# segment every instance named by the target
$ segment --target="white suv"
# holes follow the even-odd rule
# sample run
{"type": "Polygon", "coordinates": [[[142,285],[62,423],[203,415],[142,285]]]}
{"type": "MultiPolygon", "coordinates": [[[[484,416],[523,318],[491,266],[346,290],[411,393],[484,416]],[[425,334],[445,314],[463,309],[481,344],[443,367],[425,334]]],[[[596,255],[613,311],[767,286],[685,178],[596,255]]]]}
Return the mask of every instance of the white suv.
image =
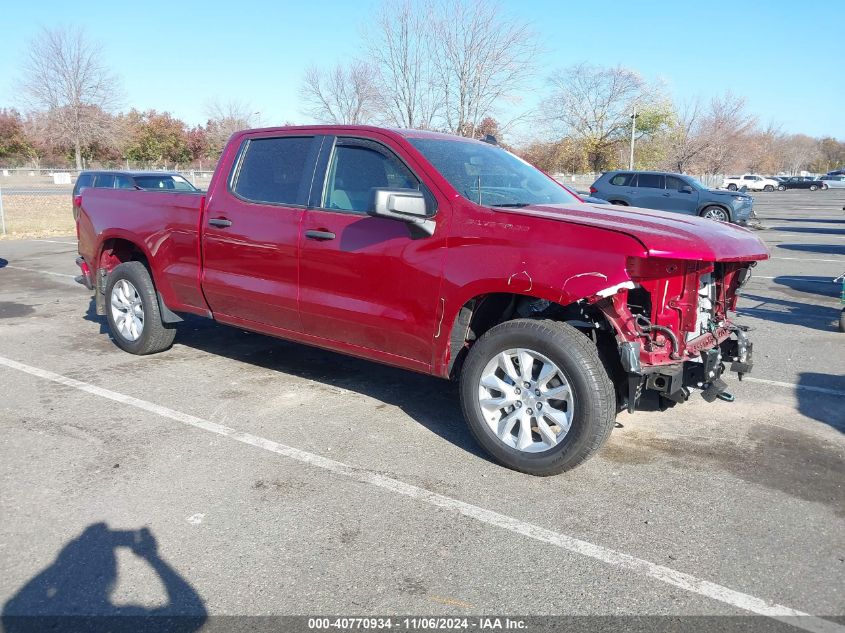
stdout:
{"type": "Polygon", "coordinates": [[[722,183],[721,188],[725,188],[732,191],[736,191],[744,186],[749,190],[756,191],[774,191],[780,183],[775,180],[758,175],[750,174],[746,174],[742,176],[727,176],[722,183]]]}

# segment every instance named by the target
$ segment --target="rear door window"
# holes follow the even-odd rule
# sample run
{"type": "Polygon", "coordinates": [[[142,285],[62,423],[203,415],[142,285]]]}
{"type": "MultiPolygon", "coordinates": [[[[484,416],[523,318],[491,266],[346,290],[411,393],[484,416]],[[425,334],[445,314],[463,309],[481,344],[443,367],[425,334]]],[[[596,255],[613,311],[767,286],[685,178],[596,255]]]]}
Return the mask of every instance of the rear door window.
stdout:
{"type": "Polygon", "coordinates": [[[129,176],[123,175],[115,175],[115,188],[124,189],[133,189],[135,188],[134,184],[132,180],[129,176]]]}
{"type": "Polygon", "coordinates": [[[112,174],[97,174],[95,178],[94,185],[95,188],[114,188],[115,176],[112,174]]]}
{"type": "Polygon", "coordinates": [[[657,174],[647,174],[641,173],[637,175],[637,182],[636,186],[640,188],[655,188],[662,189],[664,186],[664,176],[657,174]]]}
{"type": "Polygon", "coordinates": [[[303,183],[313,143],[313,137],[279,137],[252,139],[248,141],[233,180],[232,189],[234,194],[248,201],[273,204],[305,205],[307,196],[303,183]]]}
{"type": "Polygon", "coordinates": [[[632,174],[628,173],[621,174],[614,175],[610,180],[610,184],[618,186],[630,186],[632,178],[632,174]]]}

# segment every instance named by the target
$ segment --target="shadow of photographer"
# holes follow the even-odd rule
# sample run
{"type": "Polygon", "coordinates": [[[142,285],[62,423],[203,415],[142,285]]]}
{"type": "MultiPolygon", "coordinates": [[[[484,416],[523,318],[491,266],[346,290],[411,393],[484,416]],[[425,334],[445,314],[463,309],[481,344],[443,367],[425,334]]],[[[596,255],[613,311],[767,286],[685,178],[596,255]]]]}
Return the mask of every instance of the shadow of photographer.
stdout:
{"type": "Polygon", "coordinates": [[[175,633],[187,633],[198,630],[206,621],[207,613],[202,600],[190,584],[159,556],[155,536],[146,528],[135,530],[112,530],[103,522],[90,525],[77,537],[64,546],[51,565],[36,575],[5,603],[2,612],[2,628],[5,633],[33,633],[37,631],[171,631],[175,633]],[[148,564],[161,581],[167,596],[166,605],[152,607],[130,604],[114,604],[110,596],[117,585],[118,575],[117,548],[125,547],[148,564]]]}

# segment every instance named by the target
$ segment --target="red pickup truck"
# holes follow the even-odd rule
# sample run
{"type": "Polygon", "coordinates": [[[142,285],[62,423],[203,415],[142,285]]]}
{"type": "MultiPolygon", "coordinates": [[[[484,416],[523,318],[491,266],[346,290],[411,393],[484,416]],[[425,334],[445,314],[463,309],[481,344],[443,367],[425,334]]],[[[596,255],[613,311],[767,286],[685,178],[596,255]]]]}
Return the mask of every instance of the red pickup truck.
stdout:
{"type": "Polygon", "coordinates": [[[645,394],[662,408],[687,400],[694,387],[709,401],[731,398],[721,377],[727,363],[739,374],[750,371],[752,347],[743,328],[731,322],[739,291],[756,262],[768,258],[766,247],[749,231],[720,222],[639,209],[585,204],[549,177],[494,144],[436,133],[361,127],[316,126],[261,129],[235,133],[223,153],[206,194],[84,189],[75,200],[82,283],[94,290],[98,315],[106,315],[116,345],[138,355],[162,351],[171,345],[182,314],[201,315],[230,325],[460,381],[461,406],[470,429],[481,445],[502,464],[530,474],[547,475],[570,469],[594,454],[607,439],[619,410],[633,411],[645,394]]]}

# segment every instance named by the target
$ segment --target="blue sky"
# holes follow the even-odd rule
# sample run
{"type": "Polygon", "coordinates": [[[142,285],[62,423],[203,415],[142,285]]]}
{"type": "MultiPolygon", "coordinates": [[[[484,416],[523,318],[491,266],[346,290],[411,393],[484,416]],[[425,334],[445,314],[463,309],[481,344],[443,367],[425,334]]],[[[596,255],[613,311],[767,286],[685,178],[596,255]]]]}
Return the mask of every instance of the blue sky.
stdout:
{"type": "MultiPolygon", "coordinates": [[[[297,94],[303,69],[310,64],[330,65],[359,53],[359,29],[378,4],[378,0],[348,0],[205,2],[149,0],[131,3],[44,0],[6,3],[2,11],[0,47],[0,107],[21,105],[14,89],[16,73],[29,41],[42,26],[80,25],[102,45],[106,61],[122,76],[126,107],[165,109],[192,124],[205,122],[204,105],[211,99],[238,99],[252,105],[265,125],[309,121],[299,110],[297,94]]],[[[663,79],[672,97],[681,101],[730,91],[746,97],[749,111],[757,115],[763,124],[776,123],[785,131],[845,138],[845,73],[841,52],[845,21],[836,2],[706,2],[568,2],[564,0],[503,0],[507,13],[531,22],[545,48],[541,61],[546,73],[579,62],[633,67],[649,79],[663,79]]],[[[524,104],[531,105],[544,88],[542,76],[524,104]]]]}

